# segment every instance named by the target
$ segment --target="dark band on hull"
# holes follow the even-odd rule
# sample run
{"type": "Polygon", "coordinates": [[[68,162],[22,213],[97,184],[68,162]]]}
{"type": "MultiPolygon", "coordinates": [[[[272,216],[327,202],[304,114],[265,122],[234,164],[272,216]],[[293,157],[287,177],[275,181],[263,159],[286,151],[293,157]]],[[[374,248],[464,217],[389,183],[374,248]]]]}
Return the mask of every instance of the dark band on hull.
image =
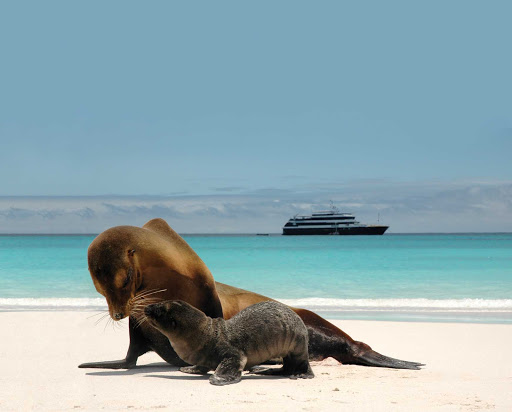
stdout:
{"type": "Polygon", "coordinates": [[[388,228],[388,226],[367,226],[365,227],[349,227],[345,228],[341,227],[309,228],[305,227],[304,228],[298,227],[283,227],[283,235],[383,235],[388,228]]]}

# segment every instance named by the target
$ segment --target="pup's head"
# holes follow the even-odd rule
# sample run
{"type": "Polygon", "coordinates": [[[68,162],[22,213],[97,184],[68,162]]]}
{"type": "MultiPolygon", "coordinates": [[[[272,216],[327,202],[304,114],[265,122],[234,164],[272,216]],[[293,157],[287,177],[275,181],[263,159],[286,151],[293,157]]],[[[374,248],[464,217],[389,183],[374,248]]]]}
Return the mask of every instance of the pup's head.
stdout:
{"type": "Polygon", "coordinates": [[[168,337],[179,337],[193,332],[206,318],[205,314],[191,305],[183,301],[166,301],[164,302],[152,304],[145,307],[144,313],[150,324],[159,330],[168,337]]]}

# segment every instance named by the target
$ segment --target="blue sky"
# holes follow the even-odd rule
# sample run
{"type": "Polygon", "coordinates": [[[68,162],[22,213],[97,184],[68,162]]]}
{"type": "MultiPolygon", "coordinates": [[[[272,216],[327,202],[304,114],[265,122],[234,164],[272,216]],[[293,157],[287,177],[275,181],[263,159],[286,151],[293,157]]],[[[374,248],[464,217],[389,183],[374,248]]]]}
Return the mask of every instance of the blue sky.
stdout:
{"type": "MultiPolygon", "coordinates": [[[[227,204],[234,198],[248,199],[244,206],[265,219],[269,202],[284,204],[279,214],[280,219],[298,208],[312,209],[334,199],[342,207],[371,217],[381,210],[396,228],[403,213],[420,214],[415,190],[425,193],[423,200],[439,213],[417,230],[436,229],[440,221],[452,221],[469,200],[456,194],[448,207],[434,200],[448,193],[470,192],[475,215],[498,219],[511,217],[512,151],[512,57],[510,50],[512,5],[508,2],[435,1],[431,2],[285,2],[81,2],[4,2],[0,8],[0,44],[2,52],[0,71],[0,223],[12,231],[33,224],[12,210],[68,210],[58,203],[62,196],[82,196],[84,204],[91,201],[87,196],[127,196],[138,201],[155,195],[179,205],[185,197],[201,210],[212,231],[253,230],[244,217],[210,205],[227,204]],[[18,196],[36,196],[30,205],[18,196]],[[227,213],[223,224],[216,215],[227,213]]],[[[82,232],[89,224],[78,221],[71,227],[50,213],[55,219],[39,226],[42,231],[63,227],[82,232]]],[[[454,231],[485,230],[486,224],[475,228],[472,215],[461,218],[454,231]]],[[[174,226],[195,229],[182,215],[176,215],[174,226]]],[[[103,216],[93,226],[100,229],[117,220],[103,216]]],[[[123,223],[150,217],[151,210],[142,217],[128,212],[123,223]]]]}

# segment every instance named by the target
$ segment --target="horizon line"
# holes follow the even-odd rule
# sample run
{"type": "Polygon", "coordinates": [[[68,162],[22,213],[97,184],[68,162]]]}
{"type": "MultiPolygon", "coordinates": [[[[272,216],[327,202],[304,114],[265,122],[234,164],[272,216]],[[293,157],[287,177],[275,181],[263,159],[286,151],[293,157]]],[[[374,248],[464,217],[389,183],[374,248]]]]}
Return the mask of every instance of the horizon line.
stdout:
{"type": "MultiPolygon", "coordinates": [[[[197,232],[187,233],[177,233],[181,236],[284,236],[293,238],[296,237],[310,237],[314,236],[323,237],[326,235],[283,235],[282,233],[274,232],[246,232],[242,233],[232,232],[197,232]]],[[[473,231],[463,232],[457,231],[459,232],[393,232],[384,234],[380,236],[399,235],[458,235],[481,234],[512,234],[512,231],[508,232],[481,232],[473,231]]],[[[24,233],[4,233],[0,232],[0,236],[96,236],[103,232],[93,233],[47,233],[43,232],[39,233],[32,233],[28,232],[24,233]]],[[[337,235],[329,237],[350,237],[349,235],[337,235]]],[[[365,237],[365,235],[352,235],[352,237],[365,237]]],[[[366,235],[367,236],[376,236],[372,235],[366,235]]]]}

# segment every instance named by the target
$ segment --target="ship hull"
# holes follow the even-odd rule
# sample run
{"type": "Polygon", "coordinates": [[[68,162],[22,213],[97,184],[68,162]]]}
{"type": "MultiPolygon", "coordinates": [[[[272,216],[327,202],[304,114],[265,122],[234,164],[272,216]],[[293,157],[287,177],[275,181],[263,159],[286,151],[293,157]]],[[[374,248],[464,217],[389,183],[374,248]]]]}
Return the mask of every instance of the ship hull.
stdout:
{"type": "Polygon", "coordinates": [[[388,228],[388,226],[379,226],[374,226],[353,227],[343,228],[335,228],[331,227],[321,228],[293,227],[283,227],[283,235],[383,235],[388,228]]]}

